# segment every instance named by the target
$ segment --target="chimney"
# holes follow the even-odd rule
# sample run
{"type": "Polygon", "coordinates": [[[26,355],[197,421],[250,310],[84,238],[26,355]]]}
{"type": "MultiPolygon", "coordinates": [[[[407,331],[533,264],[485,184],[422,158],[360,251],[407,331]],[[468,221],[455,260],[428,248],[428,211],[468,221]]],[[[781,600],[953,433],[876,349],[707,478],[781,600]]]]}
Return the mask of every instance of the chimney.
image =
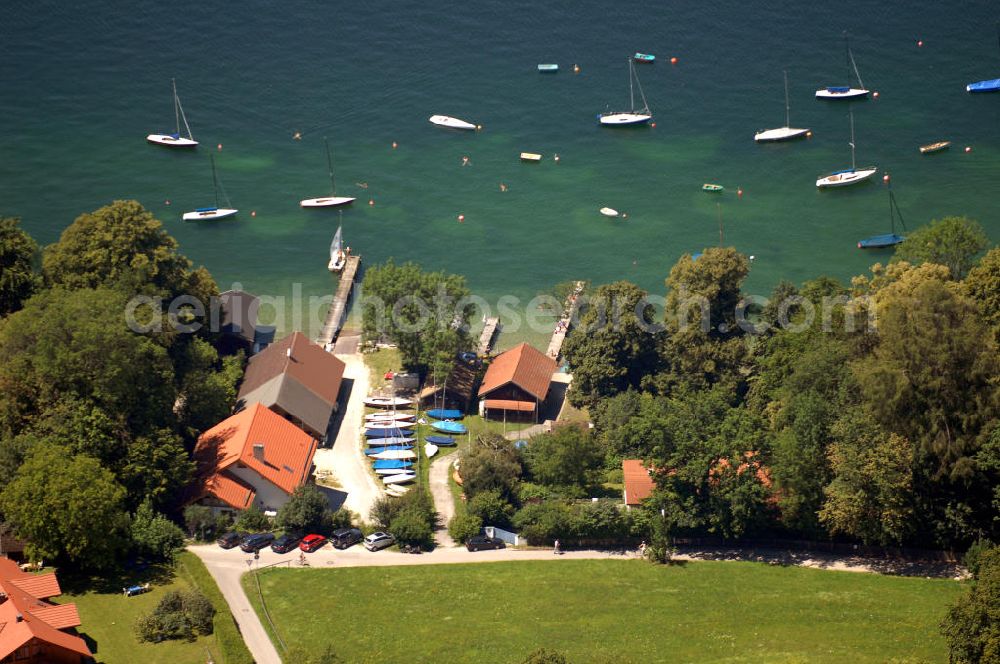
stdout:
{"type": "Polygon", "coordinates": [[[24,618],[22,614],[19,611],[16,615],[16,622],[18,623],[23,622],[24,618]]]}
{"type": "Polygon", "coordinates": [[[258,460],[262,462],[266,461],[265,460],[264,455],[264,443],[254,443],[253,448],[253,456],[258,460]]]}

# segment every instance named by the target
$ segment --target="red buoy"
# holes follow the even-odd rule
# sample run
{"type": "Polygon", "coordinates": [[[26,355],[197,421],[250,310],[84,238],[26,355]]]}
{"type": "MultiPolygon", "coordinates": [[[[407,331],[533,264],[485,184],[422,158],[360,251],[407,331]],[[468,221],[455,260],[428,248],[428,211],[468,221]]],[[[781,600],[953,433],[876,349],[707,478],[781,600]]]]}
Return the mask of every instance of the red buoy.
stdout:
{"type": "Polygon", "coordinates": [[[883,177],[883,181],[886,185],[887,184],[890,182],[890,176],[887,172],[883,177]]]}
{"type": "Polygon", "coordinates": [[[395,141],[393,141],[392,144],[392,149],[396,149],[398,146],[397,142],[395,141]]]}
{"type": "Polygon", "coordinates": [[[256,217],[256,212],[255,210],[251,212],[251,217],[256,217]]]}
{"type": "Polygon", "coordinates": [[[874,92],[873,93],[873,98],[878,99],[879,97],[879,93],[880,92],[876,91],[874,92]]]}
{"type": "Polygon", "coordinates": [[[972,150],[971,146],[966,146],[965,148],[965,152],[968,153],[970,153],[972,150]]]}
{"type": "Polygon", "coordinates": [[[463,214],[459,214],[457,218],[460,223],[464,223],[465,217],[465,215],[463,214]]]}
{"type": "Polygon", "coordinates": [[[678,58],[676,57],[671,57],[670,59],[670,63],[675,65],[676,64],[678,63],[678,58]]]}
{"type": "Polygon", "coordinates": [[[220,151],[222,151],[223,147],[222,143],[219,143],[217,146],[217,150],[220,151]]]}
{"type": "Polygon", "coordinates": [[[919,47],[923,47],[924,43],[922,40],[918,40],[917,42],[917,46],[919,47]]]}
{"type": "Polygon", "coordinates": [[[738,198],[741,198],[743,194],[743,192],[742,188],[738,187],[737,192],[738,198]]]}

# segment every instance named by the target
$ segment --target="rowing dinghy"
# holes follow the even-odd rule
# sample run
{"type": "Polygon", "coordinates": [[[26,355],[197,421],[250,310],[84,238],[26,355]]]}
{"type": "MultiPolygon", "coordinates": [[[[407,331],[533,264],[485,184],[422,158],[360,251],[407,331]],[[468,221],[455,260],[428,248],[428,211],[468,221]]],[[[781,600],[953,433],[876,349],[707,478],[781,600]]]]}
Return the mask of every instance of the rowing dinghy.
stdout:
{"type": "Polygon", "coordinates": [[[951,146],[951,141],[940,141],[930,144],[924,145],[919,147],[919,151],[923,154],[929,154],[945,150],[951,146]]]}
{"type": "Polygon", "coordinates": [[[478,126],[474,124],[454,117],[441,115],[434,115],[429,118],[430,122],[436,125],[453,129],[468,130],[474,130],[478,129],[478,126]]]}
{"type": "Polygon", "coordinates": [[[724,186],[718,184],[706,183],[702,185],[702,190],[708,192],[718,193],[724,191],[724,186]]]}
{"type": "Polygon", "coordinates": [[[633,57],[636,62],[643,63],[654,63],[656,59],[656,55],[636,52],[633,57]]]}
{"type": "Polygon", "coordinates": [[[604,207],[599,210],[601,214],[607,217],[617,217],[621,214],[616,210],[609,207],[604,207]]]}

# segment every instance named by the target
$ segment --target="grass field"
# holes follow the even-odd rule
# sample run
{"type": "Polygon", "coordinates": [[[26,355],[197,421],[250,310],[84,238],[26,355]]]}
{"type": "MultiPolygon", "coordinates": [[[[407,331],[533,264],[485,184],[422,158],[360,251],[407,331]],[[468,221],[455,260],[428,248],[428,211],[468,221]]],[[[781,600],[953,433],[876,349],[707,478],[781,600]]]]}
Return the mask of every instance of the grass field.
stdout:
{"type": "Polygon", "coordinates": [[[224,599],[202,563],[192,554],[183,551],[175,568],[149,568],[143,572],[97,580],[60,577],[65,594],[56,599],[61,603],[76,603],[83,624],[79,630],[95,653],[96,661],[105,664],[194,664],[207,662],[210,656],[218,664],[249,664],[253,661],[238,632],[224,599]],[[177,640],[155,644],[137,642],[133,632],[133,625],[138,615],[150,612],[168,590],[198,588],[209,597],[217,611],[212,635],[189,642],[177,640]],[[130,598],[124,597],[121,590],[123,586],[148,581],[152,586],[151,592],[130,598]]]}
{"type": "MultiPolygon", "coordinates": [[[[893,577],[733,562],[701,562],[665,567],[641,561],[565,560],[434,566],[268,571],[260,579],[268,609],[286,643],[316,651],[330,643],[349,662],[466,662],[517,663],[538,646],[559,650],[574,664],[593,662],[940,662],[948,658],[937,627],[947,607],[963,588],[952,580],[893,577]]],[[[256,603],[256,589],[247,584],[249,597],[256,603]]]]}

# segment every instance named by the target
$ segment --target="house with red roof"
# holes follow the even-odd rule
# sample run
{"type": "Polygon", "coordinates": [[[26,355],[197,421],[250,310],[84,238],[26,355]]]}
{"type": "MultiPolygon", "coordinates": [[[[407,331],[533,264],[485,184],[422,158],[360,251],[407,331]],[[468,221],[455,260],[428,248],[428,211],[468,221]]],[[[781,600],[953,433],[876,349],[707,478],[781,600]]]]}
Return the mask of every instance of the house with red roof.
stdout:
{"type": "Polygon", "coordinates": [[[526,343],[521,344],[499,355],[490,363],[478,392],[480,400],[480,412],[488,418],[491,412],[498,413],[507,418],[521,416],[537,421],[540,406],[547,399],[553,375],[557,367],[556,361],[526,343]]]}
{"type": "Polygon", "coordinates": [[[623,496],[626,509],[641,505],[642,501],[651,496],[655,488],[655,483],[649,469],[645,467],[642,460],[630,459],[625,459],[622,463],[624,482],[623,496]]]}
{"type": "Polygon", "coordinates": [[[47,600],[62,593],[55,574],[33,574],[22,572],[14,561],[0,557],[0,664],[80,664],[94,662],[93,657],[85,641],[74,632],[81,623],[75,604],[56,604],[47,600]]]}
{"type": "Polygon", "coordinates": [[[252,358],[247,366],[237,399],[237,410],[257,402],[261,403],[318,439],[325,440],[332,415],[337,409],[339,394],[345,367],[344,362],[311,341],[301,332],[296,332],[265,348],[252,358]]]}
{"type": "Polygon", "coordinates": [[[318,445],[318,440],[263,404],[257,402],[214,426],[199,437],[194,455],[198,468],[198,473],[187,502],[209,506],[219,513],[244,510],[255,504],[264,511],[275,511],[287,502],[290,494],[311,478],[313,458],[318,445]]]}

